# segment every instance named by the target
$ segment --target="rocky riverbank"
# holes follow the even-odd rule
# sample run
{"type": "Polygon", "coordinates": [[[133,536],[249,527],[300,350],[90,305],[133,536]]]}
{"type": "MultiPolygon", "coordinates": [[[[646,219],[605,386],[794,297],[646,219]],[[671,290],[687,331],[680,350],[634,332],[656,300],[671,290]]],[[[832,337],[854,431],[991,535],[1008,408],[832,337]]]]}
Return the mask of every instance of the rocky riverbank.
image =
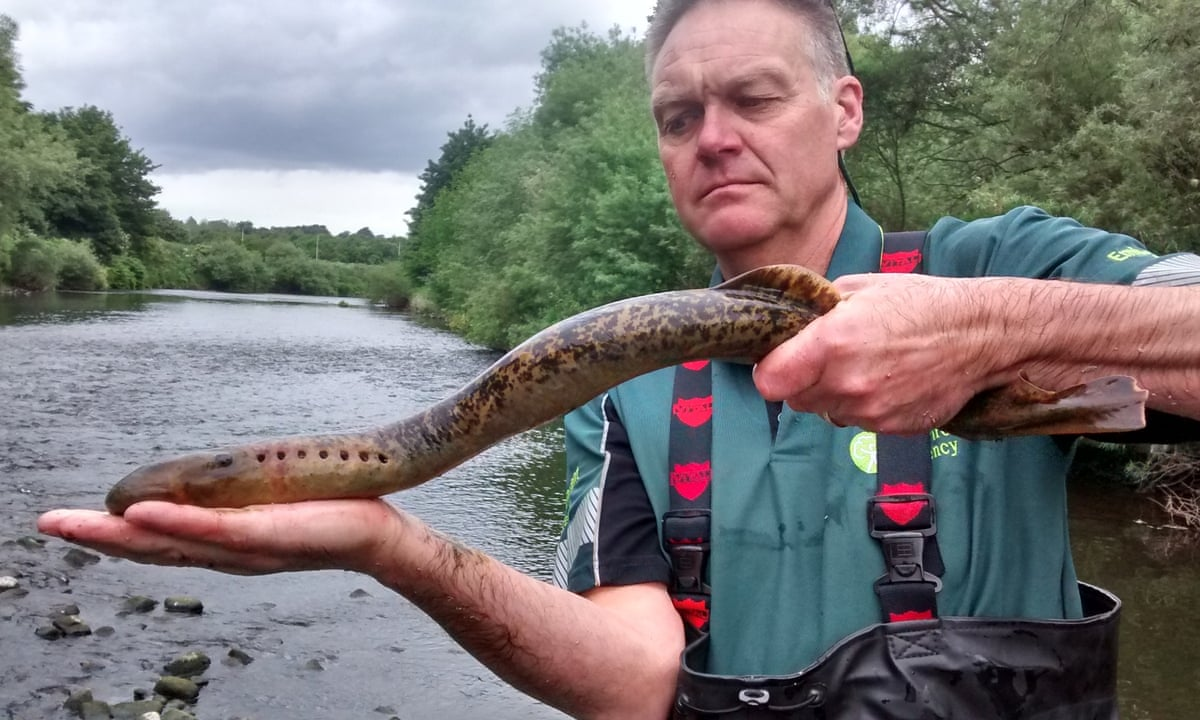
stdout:
{"type": "MultiPolygon", "coordinates": [[[[119,563],[59,541],[32,536],[21,536],[0,541],[0,630],[7,657],[0,696],[0,715],[17,720],[81,718],[85,720],[200,720],[231,717],[224,712],[227,703],[205,703],[207,696],[221,694],[223,681],[231,680],[256,658],[235,643],[215,650],[209,641],[198,641],[202,647],[189,648],[190,623],[201,622],[205,613],[203,600],[186,594],[168,595],[160,599],[144,595],[117,596],[84,588],[86,578],[96,572],[104,562],[119,563]],[[222,708],[222,713],[206,714],[205,704],[222,708]],[[223,674],[210,672],[218,666],[223,674]]],[[[265,708],[247,708],[247,714],[234,716],[232,720],[277,716],[260,714],[265,708]]],[[[310,673],[324,670],[320,658],[305,661],[302,668],[310,673]]],[[[390,706],[376,706],[379,718],[400,718],[390,706]]],[[[369,598],[364,589],[350,594],[369,598]]]]}

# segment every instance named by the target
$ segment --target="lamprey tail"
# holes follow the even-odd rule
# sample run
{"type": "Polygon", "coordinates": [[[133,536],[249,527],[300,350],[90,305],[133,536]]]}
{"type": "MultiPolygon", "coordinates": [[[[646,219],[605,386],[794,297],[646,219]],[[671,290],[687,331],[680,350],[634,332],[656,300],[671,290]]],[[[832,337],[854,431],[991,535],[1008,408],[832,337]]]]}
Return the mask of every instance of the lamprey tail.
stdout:
{"type": "Polygon", "coordinates": [[[997,439],[1008,436],[1027,435],[1076,435],[1131,431],[1143,428],[1146,423],[1144,406],[1149,394],[1130,376],[1106,376],[1057,391],[1046,390],[1021,377],[1016,384],[995,389],[976,396],[942,429],[968,439],[997,439]]]}

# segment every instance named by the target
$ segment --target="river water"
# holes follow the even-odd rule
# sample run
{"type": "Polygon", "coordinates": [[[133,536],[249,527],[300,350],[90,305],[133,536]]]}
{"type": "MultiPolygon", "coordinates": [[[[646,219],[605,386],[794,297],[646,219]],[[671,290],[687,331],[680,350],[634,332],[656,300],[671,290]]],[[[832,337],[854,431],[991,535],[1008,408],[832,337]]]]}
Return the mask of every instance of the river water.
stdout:
{"type": "MultiPolygon", "coordinates": [[[[512,690],[450,641],[437,625],[368,577],[321,571],[241,579],[196,569],[148,567],[110,558],[76,569],[63,559],[69,545],[51,540],[41,549],[16,542],[33,534],[36,514],[54,507],[99,507],[110,484],[137,465],[159,457],[273,436],[353,430],[396,420],[449,395],[497,357],[452,335],[350,300],[204,293],[52,295],[0,299],[0,574],[17,575],[28,595],[0,594],[0,718],[67,718],[59,707],[67,690],[89,687],[98,699],[116,703],[153,684],[164,662],[185,651],[201,650],[215,658],[196,709],[199,718],[431,718],[558,718],[564,716],[512,690]],[[33,634],[53,607],[74,602],[93,628],[110,627],[113,632],[46,642],[33,634]],[[191,595],[205,601],[203,616],[118,614],[123,598],[191,595]],[[243,667],[217,663],[233,647],[249,653],[255,661],[243,667]]],[[[1195,550],[1179,549],[1181,533],[1166,529],[1151,503],[1124,490],[1075,483],[1073,532],[1081,578],[1116,590],[1125,599],[1120,677],[1124,718],[1194,718],[1193,688],[1200,687],[1200,569],[1195,550]]],[[[547,579],[564,502],[560,428],[555,423],[501,444],[434,481],[391,498],[429,523],[536,577],[547,579]]]]}

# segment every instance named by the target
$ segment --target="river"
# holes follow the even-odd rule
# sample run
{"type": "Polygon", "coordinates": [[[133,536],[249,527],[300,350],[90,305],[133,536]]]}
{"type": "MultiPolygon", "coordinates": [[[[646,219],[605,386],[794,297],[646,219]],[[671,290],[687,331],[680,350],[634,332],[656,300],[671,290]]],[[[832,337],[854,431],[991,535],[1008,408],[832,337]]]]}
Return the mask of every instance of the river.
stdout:
{"type": "MultiPolygon", "coordinates": [[[[0,594],[0,718],[67,718],[59,707],[68,689],[90,688],[98,699],[117,703],[152,685],[164,662],[185,651],[202,650],[215,659],[195,710],[199,718],[497,718],[559,718],[563,716],[509,688],[449,640],[436,624],[371,579],[349,573],[313,572],[242,578],[196,569],[147,567],[109,557],[77,569],[63,560],[69,545],[51,539],[43,549],[27,547],[37,513],[56,507],[99,507],[110,484],[134,467],[157,457],[278,435],[347,431],[393,421],[441,399],[486,367],[497,355],[397,314],[338,299],[167,292],[53,295],[0,299],[0,574],[17,575],[27,595],[0,594]],[[47,642],[33,634],[52,607],[76,603],[85,621],[106,633],[47,642]],[[201,616],[118,614],[124,597],[198,596],[206,606],[201,616]],[[245,667],[219,662],[234,647],[255,658],[245,667]]],[[[1164,522],[1149,502],[1124,490],[1077,483],[1073,491],[1073,535],[1081,578],[1115,589],[1125,599],[1120,676],[1123,717],[1137,720],[1193,717],[1191,690],[1200,685],[1200,568],[1195,551],[1173,549],[1181,534],[1154,527],[1164,522]]],[[[538,578],[547,579],[564,502],[561,427],[553,424],[500,444],[435,481],[390,498],[434,526],[538,578]]]]}

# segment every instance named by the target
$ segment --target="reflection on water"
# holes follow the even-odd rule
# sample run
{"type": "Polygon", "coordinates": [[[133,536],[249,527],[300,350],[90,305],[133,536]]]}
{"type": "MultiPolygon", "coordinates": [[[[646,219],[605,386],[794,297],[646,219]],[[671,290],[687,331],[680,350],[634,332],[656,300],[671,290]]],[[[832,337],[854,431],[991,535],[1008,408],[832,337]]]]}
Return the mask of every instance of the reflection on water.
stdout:
{"type": "MultiPolygon", "coordinates": [[[[31,533],[36,512],[59,506],[99,507],[110,484],[133,467],[164,455],[278,435],[344,431],[389,422],[428,406],[458,388],[496,358],[448,334],[363,305],[341,307],[336,300],[184,293],[113,293],[0,298],[0,502],[1,542],[31,533]]],[[[23,653],[0,653],[0,708],[55,709],[43,688],[57,683],[92,687],[109,699],[127,699],[164,660],[183,650],[204,649],[220,656],[230,646],[246,647],[258,659],[240,671],[215,664],[199,707],[202,717],[374,717],[376,708],[393,708],[400,717],[554,718],[562,716],[509,689],[447,639],[428,619],[381,587],[358,576],[341,573],[304,573],[243,579],[192,569],[163,569],[106,560],[83,570],[70,588],[46,580],[51,602],[77,601],[93,625],[114,625],[115,635],[59,645],[34,640],[35,616],[0,612],[0,648],[23,647],[23,653]],[[115,615],[120,599],[134,593],[160,597],[181,592],[199,595],[211,610],[187,622],[159,615],[138,625],[115,615]],[[103,666],[81,674],[79,662],[99,659],[103,666]],[[311,659],[325,667],[318,675],[304,668],[311,659]]],[[[1200,552],[1165,552],[1180,536],[1152,526],[1161,520],[1146,501],[1119,489],[1074,484],[1072,526],[1080,578],[1114,589],[1125,601],[1120,674],[1123,718],[1139,720],[1194,717],[1190,690],[1200,684],[1200,552]]],[[[553,424],[506,442],[432,482],[391,499],[445,531],[536,577],[546,580],[563,507],[562,426],[553,424]]]]}

